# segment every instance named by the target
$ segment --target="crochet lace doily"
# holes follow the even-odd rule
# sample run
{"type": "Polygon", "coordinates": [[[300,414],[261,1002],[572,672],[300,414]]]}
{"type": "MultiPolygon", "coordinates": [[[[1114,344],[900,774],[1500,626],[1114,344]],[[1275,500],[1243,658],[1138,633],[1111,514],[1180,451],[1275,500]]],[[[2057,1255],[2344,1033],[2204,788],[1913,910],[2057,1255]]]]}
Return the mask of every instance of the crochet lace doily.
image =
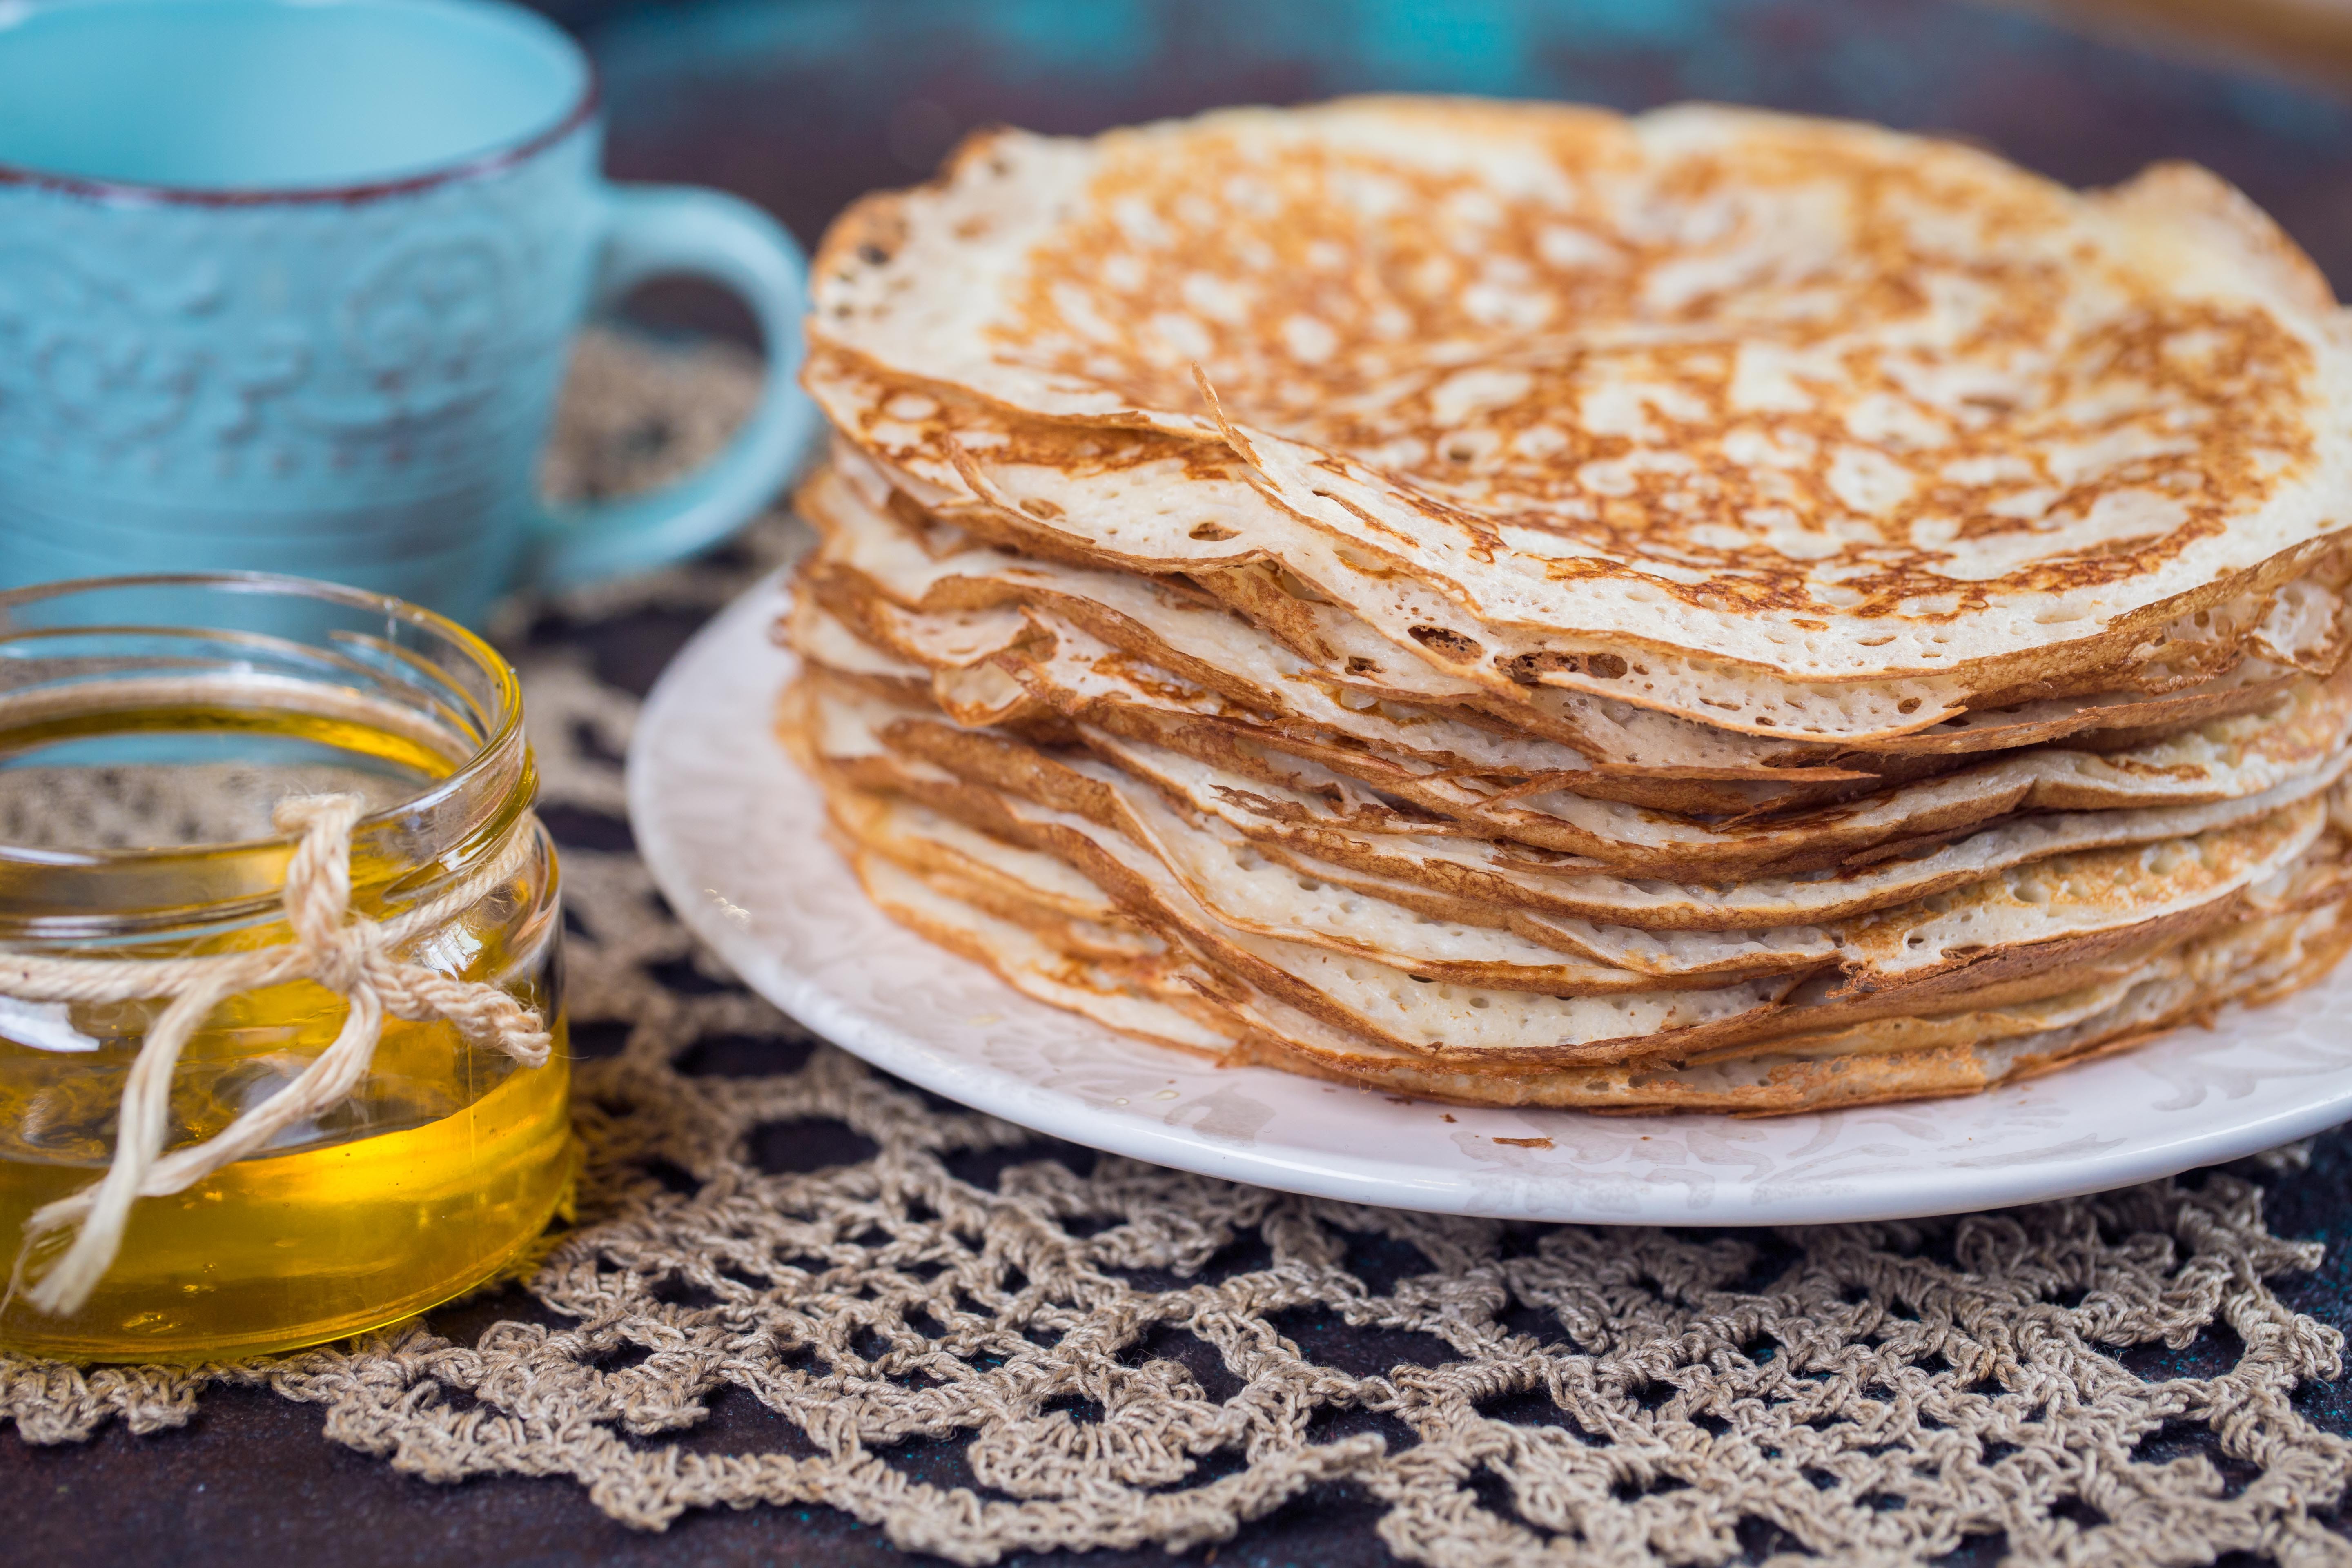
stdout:
{"type": "MultiPolygon", "coordinates": [[[[732,985],[671,918],[625,843],[620,768],[635,699],[600,679],[588,646],[557,632],[610,616],[673,626],[715,608],[793,547],[792,524],[767,519],[722,560],[565,600],[522,647],[528,709],[563,856],[578,1077],[576,1124],[587,1153],[578,1215],[524,1284],[541,1310],[455,1343],[417,1322],[341,1346],[235,1366],[81,1369],[0,1357],[0,1410],[34,1443],[72,1442],[117,1419],[142,1433],[186,1422],[209,1384],[257,1384],[324,1408],[327,1436],[433,1480],[498,1472],[571,1479],[612,1517],[652,1530],[698,1507],[822,1503],[848,1511],[901,1545],[977,1564],[1019,1550],[1217,1542],[1318,1483],[1345,1480],[1383,1510],[1377,1531],[1399,1558],[1430,1564],[1928,1560],[1962,1547],[2028,1562],[2205,1562],[2238,1551],[2294,1563],[2352,1560],[2330,1525],[2352,1453],[2290,1402],[2298,1382],[2337,1376],[2342,1335],[2281,1303],[2264,1280],[2317,1266],[2320,1249],[2268,1234],[2253,1182],[2221,1172],[2079,1200],[1953,1219],[1773,1232],[1614,1230],[1444,1218],[1290,1197],[1052,1144],[876,1074],[732,985]],[[719,1399],[765,1406],[761,1451],[732,1452],[697,1433],[719,1399]],[[2194,1342],[2213,1375],[2159,1378],[2150,1365],[2194,1342]]],[[[572,492],[626,489],[707,452],[749,401],[753,377],[740,357],[591,338],[578,365],[553,481],[572,492]]]]}

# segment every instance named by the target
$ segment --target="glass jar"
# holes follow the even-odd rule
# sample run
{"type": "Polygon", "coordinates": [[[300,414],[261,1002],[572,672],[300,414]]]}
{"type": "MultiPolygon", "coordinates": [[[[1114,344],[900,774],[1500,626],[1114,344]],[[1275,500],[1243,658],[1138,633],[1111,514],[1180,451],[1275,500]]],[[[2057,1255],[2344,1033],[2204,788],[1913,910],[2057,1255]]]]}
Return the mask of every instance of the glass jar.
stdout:
{"type": "MultiPolygon", "coordinates": [[[[0,1312],[0,1344],[26,1353],[95,1360],[195,1359],[293,1348],[386,1324],[464,1292],[529,1247],[566,1198],[572,1173],[554,848],[530,812],[537,785],[514,671],[491,647],[455,623],[395,599],[294,579],[226,574],[97,580],[0,593],[0,954],[146,960],[233,952],[291,941],[280,897],[294,841],[272,826],[272,808],[289,795],[350,792],[365,803],[351,843],[351,913],[383,921],[426,905],[521,851],[518,867],[457,911],[390,950],[394,958],[500,988],[540,1013],[555,1042],[546,1065],[531,1067],[444,1022],[387,1017],[365,1077],[345,1102],[280,1130],[267,1146],[176,1193],[138,1198],[112,1263],[82,1307],[46,1316],[17,1288],[0,1312]]],[[[40,1002],[0,994],[0,1260],[37,1279],[59,1247],[22,1242],[28,1216],[106,1174],[129,1067],[167,1000],[40,1002]]],[[[349,1005],[323,983],[299,979],[226,997],[187,1043],[172,1079],[166,1150],[204,1141],[284,1086],[336,1037],[349,1005]]]]}

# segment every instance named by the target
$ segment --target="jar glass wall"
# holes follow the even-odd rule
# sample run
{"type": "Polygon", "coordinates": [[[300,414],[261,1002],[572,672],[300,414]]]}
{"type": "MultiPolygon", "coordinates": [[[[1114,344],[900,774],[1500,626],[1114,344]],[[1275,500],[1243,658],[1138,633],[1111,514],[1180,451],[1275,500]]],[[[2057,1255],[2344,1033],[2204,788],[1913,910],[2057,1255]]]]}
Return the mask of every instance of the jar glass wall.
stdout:
{"type": "MultiPolygon", "coordinates": [[[[108,1360],[193,1359],[295,1347],[384,1324],[463,1292],[530,1245],[564,1197],[572,1175],[555,855],[530,811],[536,784],[513,671],[494,650],[458,626],[397,600],[289,578],[218,575],[113,579],[0,593],[0,953],[140,960],[229,952],[289,942],[280,895],[294,841],[271,826],[272,808],[289,795],[352,793],[367,804],[352,838],[351,911],[381,921],[425,906],[490,868],[519,831],[530,837],[520,868],[392,953],[447,975],[494,984],[541,1013],[556,1040],[548,1064],[530,1068],[444,1021],[388,1018],[366,1077],[346,1102],[280,1131],[268,1147],[175,1194],[139,1199],[116,1258],[87,1303],[66,1317],[45,1316],[16,1291],[0,1312],[0,1345],[32,1353],[108,1360]]],[[[110,1162],[125,1076],[166,999],[59,1003],[0,997],[0,1253],[37,1279],[57,1248],[21,1243],[33,1211],[98,1181],[110,1162]]],[[[182,1054],[172,1082],[166,1149],[201,1142],[284,1087],[337,1036],[345,999],[305,979],[236,994],[215,1008],[182,1054]]]]}

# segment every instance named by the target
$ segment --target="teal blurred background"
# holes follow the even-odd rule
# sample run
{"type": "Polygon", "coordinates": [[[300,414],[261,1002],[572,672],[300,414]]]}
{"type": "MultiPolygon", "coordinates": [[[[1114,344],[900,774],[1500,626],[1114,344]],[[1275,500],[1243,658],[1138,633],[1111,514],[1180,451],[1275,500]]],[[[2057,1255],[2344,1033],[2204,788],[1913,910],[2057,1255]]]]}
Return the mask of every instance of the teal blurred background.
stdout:
{"type": "MultiPolygon", "coordinates": [[[[1412,90],[1578,100],[1631,110],[1693,97],[1871,119],[1907,129],[1962,133],[2071,184],[2110,183],[2158,158],[2187,157],[2211,166],[2254,195],[2352,294],[2352,99],[2322,74],[2352,57],[2352,6],[2344,0],[2206,0],[2220,29],[2284,17],[2308,22],[2303,32],[2271,28],[2273,53],[2314,73],[2300,79],[2194,33],[2084,33],[2032,10],[1956,0],[552,0],[544,8],[584,37],[603,70],[612,119],[611,165],[616,177],[714,183],[761,202],[812,243],[835,212],[862,190],[918,180],[964,130],[993,121],[1070,132],[1234,102],[1295,102],[1360,90],[1412,90]]],[[[727,324],[713,301],[682,296],[653,302],[682,325],[727,324]]],[[[2177,20],[2200,0],[2140,0],[2177,20]]],[[[2110,15],[2132,0],[2096,0],[2110,15]]]]}

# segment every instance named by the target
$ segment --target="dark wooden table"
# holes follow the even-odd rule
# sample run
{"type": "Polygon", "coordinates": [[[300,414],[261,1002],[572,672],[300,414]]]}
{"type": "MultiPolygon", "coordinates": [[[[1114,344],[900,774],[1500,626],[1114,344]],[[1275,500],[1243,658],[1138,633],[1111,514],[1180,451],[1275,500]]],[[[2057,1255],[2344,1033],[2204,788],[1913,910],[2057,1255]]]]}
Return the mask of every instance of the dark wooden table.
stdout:
{"type": "MultiPolygon", "coordinates": [[[[1905,127],[1962,132],[2071,183],[2114,181],[2157,157],[2196,158],[2252,192],[2352,293],[2352,107],[2319,90],[2068,33],[2022,14],[1935,0],[1490,0],[1355,5],[1333,0],[1034,0],[997,5],[927,0],[729,0],[675,6],[624,0],[558,0],[548,8],[589,40],[604,68],[612,125],[609,164],[620,177],[720,184],[766,205],[810,242],[842,204],[867,187],[911,182],[966,128],[996,121],[1069,132],[1232,101],[1292,101],[1374,88],[1562,97],[1633,108],[1692,96],[1866,117],[1905,127]]],[[[0,1562],[49,1564],[541,1564],[640,1562],[908,1563],[875,1532],[825,1509],[689,1514],[664,1536],[639,1536],[607,1521],[571,1482],[495,1479],[435,1487],[324,1441],[318,1412],[259,1392],[211,1392],[190,1426],[142,1439],[113,1426],[87,1445],[39,1450],[0,1434],[0,1562]]],[[[2273,1228],[2330,1246],[2322,1272],[2284,1286],[2288,1303],[2346,1329],[2352,1319],[2352,1135],[2332,1134],[2307,1173],[2273,1182],[2273,1228]]],[[[1384,1563],[1369,1501],[1343,1488],[1313,1490],[1219,1550],[1218,1563],[1256,1568],[1384,1563]]],[[[692,627],[684,616],[648,615],[583,627],[548,623],[541,634],[585,639],[605,676],[642,690],[692,627]]],[[[680,287],[651,291],[638,313],[681,330],[745,332],[745,321],[721,297],[680,287]]],[[[696,1436],[714,1452],[759,1447],[760,1410],[724,1403],[696,1436]]],[[[2327,1429],[2352,1435],[2352,1389],[2305,1388],[2296,1401],[2327,1429]]],[[[527,1303],[509,1298],[440,1314],[434,1326],[460,1339],[527,1303]]],[[[2210,1336],[2148,1372],[2208,1373],[2233,1353],[2210,1336]]],[[[1151,1551],[1050,1559],[1108,1568],[1167,1562],[1151,1551]]],[[[609,848],[624,825],[588,818],[558,826],[609,848]]]]}

